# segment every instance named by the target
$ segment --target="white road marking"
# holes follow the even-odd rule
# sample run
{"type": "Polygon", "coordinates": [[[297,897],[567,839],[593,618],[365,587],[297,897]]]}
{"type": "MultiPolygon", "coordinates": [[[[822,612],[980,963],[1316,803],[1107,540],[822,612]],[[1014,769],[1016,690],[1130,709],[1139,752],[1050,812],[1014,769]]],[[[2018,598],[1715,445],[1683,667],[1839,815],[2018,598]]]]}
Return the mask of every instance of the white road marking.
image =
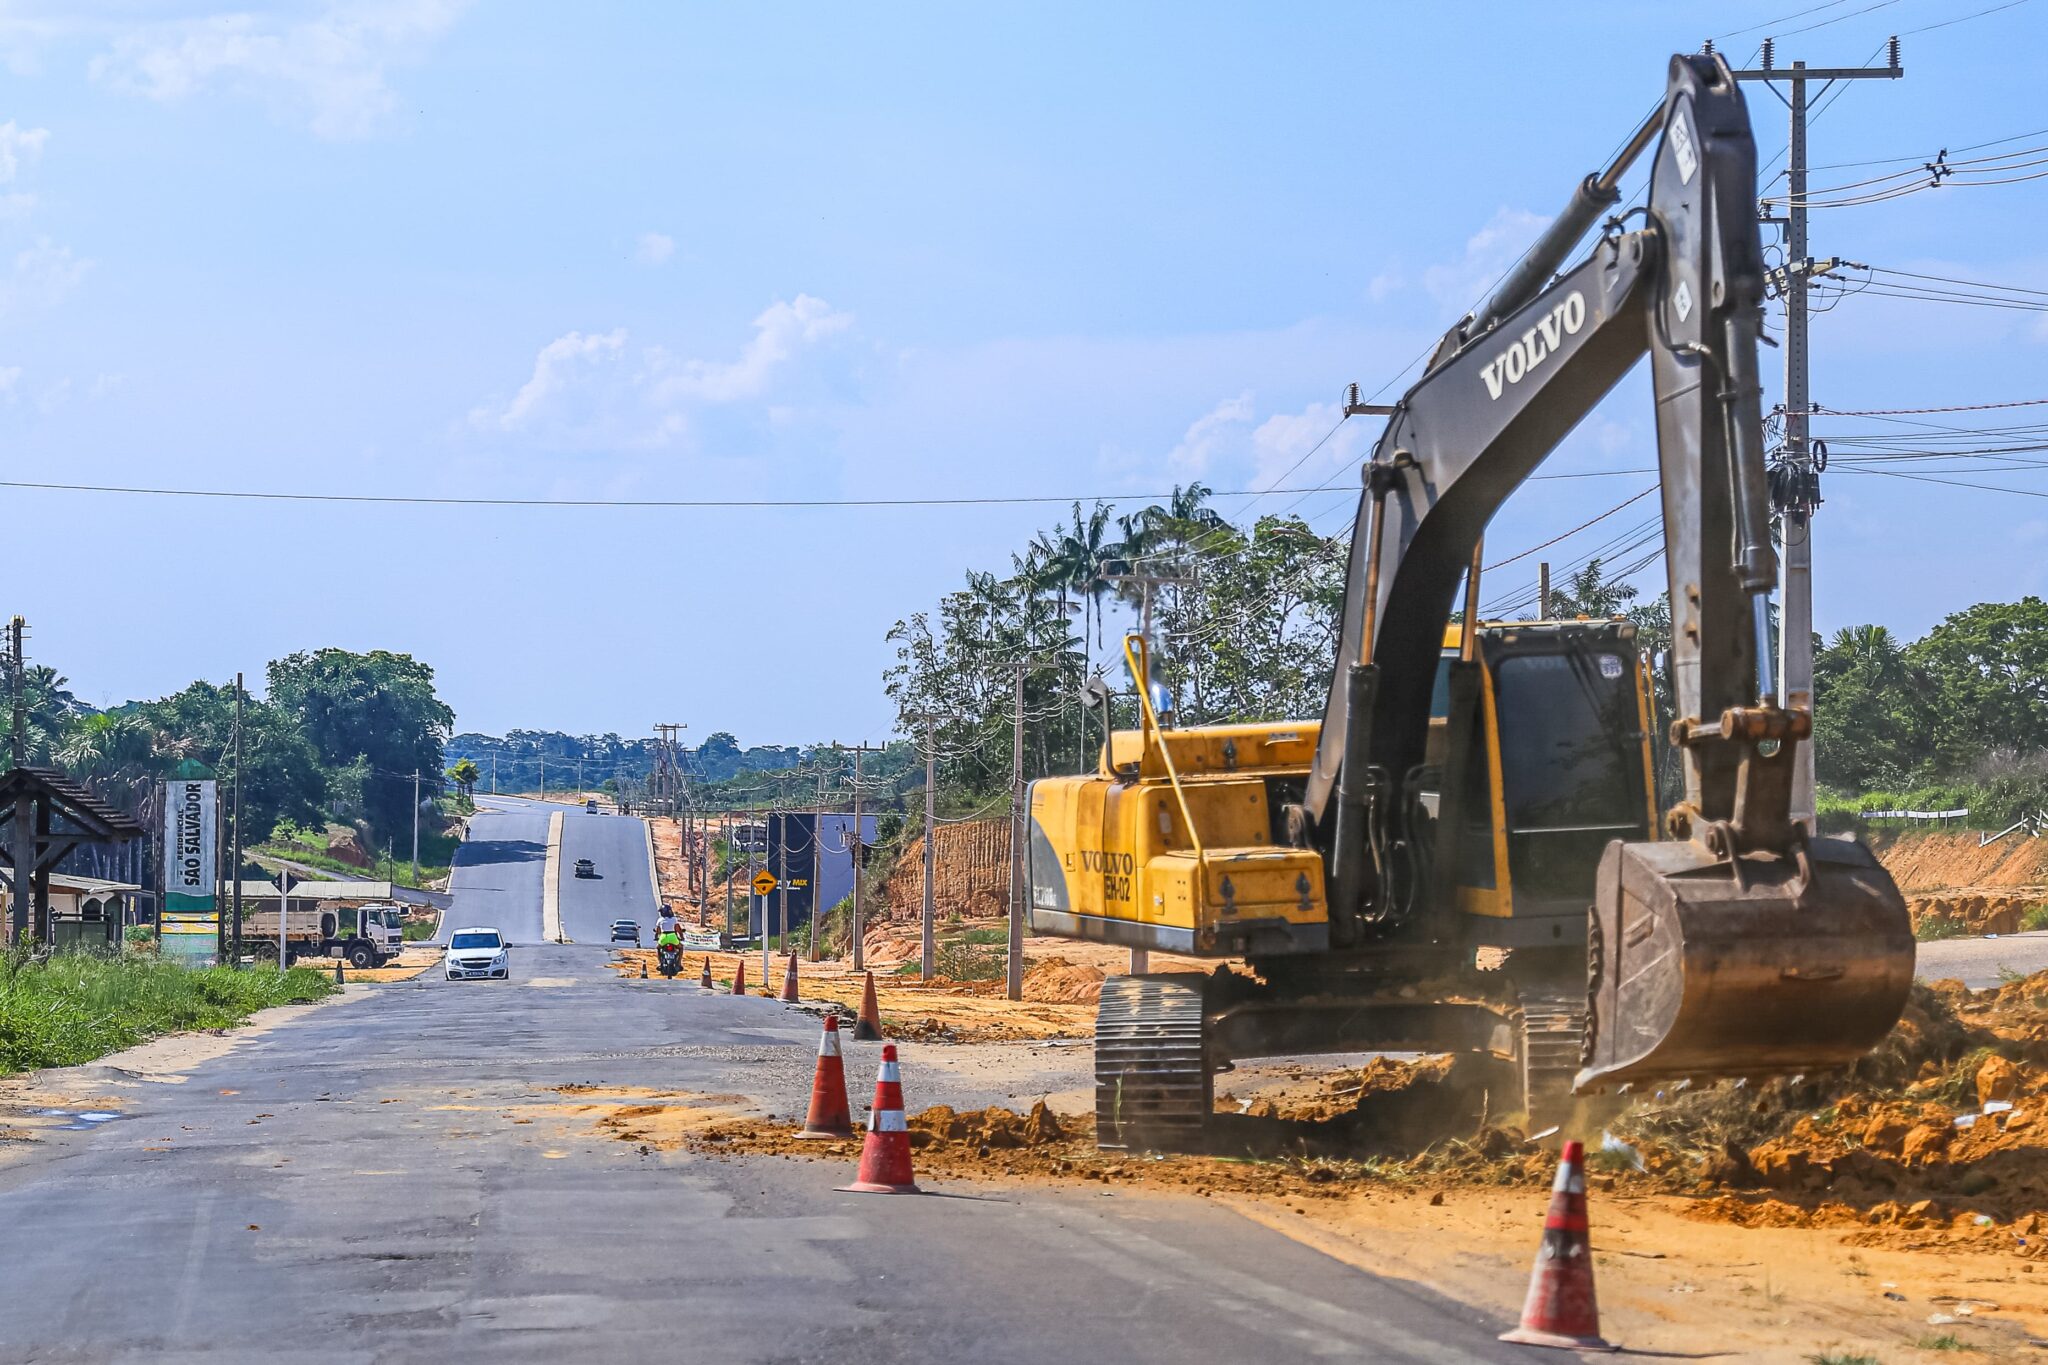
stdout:
{"type": "MultiPolygon", "coordinates": [[[[655,854],[655,845],[650,818],[641,820],[646,838],[649,878],[653,905],[658,909],[662,900],[655,854]]],[[[687,861],[688,854],[686,849],[683,855],[687,861]]]]}
{"type": "Polygon", "coordinates": [[[561,847],[565,813],[558,808],[550,815],[543,873],[543,938],[549,942],[564,943],[568,941],[563,934],[559,902],[559,880],[561,873],[561,847]]]}

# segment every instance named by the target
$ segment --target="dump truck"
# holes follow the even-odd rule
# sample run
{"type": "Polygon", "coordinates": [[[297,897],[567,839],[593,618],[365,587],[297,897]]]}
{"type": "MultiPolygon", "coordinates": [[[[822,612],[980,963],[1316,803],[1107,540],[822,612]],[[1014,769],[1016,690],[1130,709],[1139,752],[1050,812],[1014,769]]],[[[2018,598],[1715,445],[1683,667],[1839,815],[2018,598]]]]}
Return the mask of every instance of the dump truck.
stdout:
{"type": "MultiPolygon", "coordinates": [[[[283,939],[287,965],[301,958],[340,958],[360,969],[382,966],[402,951],[406,907],[393,902],[376,902],[353,908],[333,908],[293,903],[285,914],[283,939]]],[[[242,928],[243,948],[261,960],[276,961],[279,953],[279,922],[274,899],[267,907],[245,906],[242,928]]]]}
{"type": "Polygon", "coordinates": [[[1815,835],[1789,816],[1794,753],[1811,735],[1811,713],[1780,704],[1771,676],[1769,598],[1775,578],[1757,365],[1765,275],[1756,215],[1756,148],[1741,90],[1718,54],[1673,57],[1662,102],[1478,308],[1444,334],[1421,377],[1393,407],[1363,475],[1335,665],[1322,721],[1165,728],[1154,706],[1147,642],[1125,641],[1142,724],[1108,737],[1094,771],[1030,784],[1026,911],[1034,932],[1246,963],[1248,970],[1142,973],[1105,981],[1096,1022],[1097,1138],[1104,1147],[1199,1149],[1214,1131],[1213,1076],[1239,1058],[1378,1050],[1487,1054],[1512,1067],[1517,1102],[1539,1121],[1575,1094],[1654,1082],[1779,1075],[1847,1065],[1895,1024],[1913,978],[1914,945],[1903,897],[1865,846],[1815,835]],[[1651,760],[1652,686],[1626,621],[1481,622],[1483,536],[1493,513],[1625,374],[1650,359],[1672,625],[1667,664],[1682,794],[1661,811],[1651,760]],[[1615,217],[1622,173],[1655,141],[1646,209],[1615,217]],[[1576,265],[1568,257],[1597,224],[1597,243],[1576,265]]]}

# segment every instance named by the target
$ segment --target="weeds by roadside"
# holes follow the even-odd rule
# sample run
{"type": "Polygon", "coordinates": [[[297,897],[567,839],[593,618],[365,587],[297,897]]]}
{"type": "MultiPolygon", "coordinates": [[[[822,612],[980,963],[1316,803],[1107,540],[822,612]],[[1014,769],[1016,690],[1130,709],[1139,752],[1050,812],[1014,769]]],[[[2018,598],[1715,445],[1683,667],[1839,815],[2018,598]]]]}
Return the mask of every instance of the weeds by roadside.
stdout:
{"type": "Polygon", "coordinates": [[[0,1073],[82,1063],[171,1031],[231,1027],[263,1007],[314,1000],[335,990],[326,974],[310,969],[238,971],[223,967],[193,969],[149,958],[109,959],[67,954],[41,962],[11,951],[0,962],[0,1073]]]}

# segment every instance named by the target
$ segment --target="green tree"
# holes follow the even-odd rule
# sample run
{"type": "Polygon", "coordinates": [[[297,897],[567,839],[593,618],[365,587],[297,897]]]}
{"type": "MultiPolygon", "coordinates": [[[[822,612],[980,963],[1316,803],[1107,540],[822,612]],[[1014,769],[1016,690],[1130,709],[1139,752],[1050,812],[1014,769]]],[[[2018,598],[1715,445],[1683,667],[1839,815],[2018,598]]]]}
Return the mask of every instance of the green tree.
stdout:
{"type": "Polygon", "coordinates": [[[380,833],[410,828],[415,772],[442,772],[445,745],[452,730],[455,713],[435,695],[432,668],[407,654],[382,651],[364,653],[328,648],[271,661],[267,669],[269,701],[296,721],[329,768],[358,767],[360,810],[380,833]]]}
{"type": "Polygon", "coordinates": [[[1624,580],[1612,580],[1606,577],[1602,559],[1595,557],[1573,574],[1562,588],[1552,586],[1551,601],[1545,614],[1552,619],[1582,616],[1597,619],[1621,615],[1628,611],[1639,595],[1639,589],[1624,580]]]}
{"type": "Polygon", "coordinates": [[[1348,551],[1345,541],[1319,536],[1299,518],[1267,516],[1246,532],[1217,533],[1197,565],[1201,589],[1169,604],[1162,623],[1166,646],[1161,660],[1168,684],[1176,687],[1198,670],[1205,677],[1203,704],[1181,723],[1270,720],[1320,716],[1335,659],[1348,551]]]}
{"type": "Polygon", "coordinates": [[[481,772],[475,762],[468,758],[462,758],[448,770],[448,777],[462,790],[463,794],[473,800],[476,786],[481,779],[481,772]]]}
{"type": "MultiPolygon", "coordinates": [[[[328,793],[328,775],[319,755],[292,716],[262,700],[245,696],[243,710],[242,776],[245,831],[269,831],[279,820],[290,820],[317,828],[328,793]]],[[[200,680],[167,697],[138,706],[138,714],[155,733],[161,776],[179,759],[194,758],[212,767],[224,785],[234,780],[234,687],[200,680]]]]}
{"type": "Polygon", "coordinates": [[[2030,595],[2015,603],[1982,603],[1947,617],[1923,638],[1907,648],[1904,657],[1924,684],[1922,692],[1928,709],[1927,745],[1937,772],[1946,775],[1966,773],[1988,753],[2032,754],[2048,746],[2048,603],[2030,595]]]}

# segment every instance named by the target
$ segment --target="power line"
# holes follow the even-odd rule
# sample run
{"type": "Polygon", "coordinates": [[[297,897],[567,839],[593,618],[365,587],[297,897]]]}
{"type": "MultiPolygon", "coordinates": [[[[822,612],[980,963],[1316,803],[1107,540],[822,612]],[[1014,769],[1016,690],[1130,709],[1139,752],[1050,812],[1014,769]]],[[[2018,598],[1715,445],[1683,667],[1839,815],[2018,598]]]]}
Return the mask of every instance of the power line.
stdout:
{"type": "MultiPolygon", "coordinates": [[[[0,489],[190,498],[348,504],[575,509],[718,510],[858,509],[1056,504],[1124,500],[1164,500],[1172,494],[1135,492],[1089,495],[1040,495],[839,499],[584,499],[312,493],[0,480],[0,489]]],[[[1263,496],[1270,493],[1317,493],[1352,485],[1330,484],[1309,487],[1229,491],[1214,495],[1220,497],[1263,496]]]]}
{"type": "Polygon", "coordinates": [[[1901,34],[1902,37],[1936,30],[1969,21],[2016,7],[2030,2],[2030,0],[2007,0],[2003,3],[1956,18],[1908,30],[1901,34]]]}

